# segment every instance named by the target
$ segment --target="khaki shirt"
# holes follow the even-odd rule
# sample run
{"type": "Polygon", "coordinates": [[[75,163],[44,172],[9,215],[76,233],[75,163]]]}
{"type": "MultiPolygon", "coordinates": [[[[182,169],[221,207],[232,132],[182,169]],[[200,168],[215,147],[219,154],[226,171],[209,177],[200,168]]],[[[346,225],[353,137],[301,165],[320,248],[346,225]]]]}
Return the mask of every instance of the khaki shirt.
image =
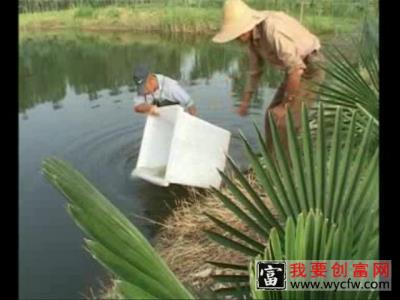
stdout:
{"type": "Polygon", "coordinates": [[[254,28],[252,38],[248,48],[249,62],[249,68],[247,76],[247,81],[245,89],[246,92],[254,92],[258,85],[259,80],[262,74],[262,66],[264,61],[267,61],[273,65],[284,70],[289,74],[296,68],[301,68],[305,70],[306,66],[303,59],[314,50],[320,49],[320,43],[318,38],[312,34],[296,20],[282,12],[265,11],[266,19],[254,28]]]}

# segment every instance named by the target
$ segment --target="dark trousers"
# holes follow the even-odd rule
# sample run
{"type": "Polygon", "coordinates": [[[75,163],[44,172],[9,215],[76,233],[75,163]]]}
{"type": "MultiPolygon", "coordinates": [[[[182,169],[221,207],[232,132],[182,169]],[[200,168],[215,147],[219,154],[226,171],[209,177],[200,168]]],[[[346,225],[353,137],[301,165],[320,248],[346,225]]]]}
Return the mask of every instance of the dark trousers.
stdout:
{"type": "Polygon", "coordinates": [[[161,107],[173,105],[179,105],[179,103],[164,99],[165,100],[155,100],[154,99],[153,104],[159,107],[161,107]]]}
{"type": "Polygon", "coordinates": [[[291,101],[287,101],[285,98],[285,91],[287,80],[287,75],[279,87],[271,103],[268,107],[265,114],[265,136],[268,150],[272,153],[273,145],[272,135],[269,120],[269,113],[274,118],[278,133],[283,147],[288,154],[287,125],[286,127],[287,109],[291,111],[296,132],[301,128],[301,114],[302,102],[308,107],[311,107],[315,102],[317,94],[310,89],[316,90],[318,84],[322,83],[325,78],[325,72],[321,67],[325,60],[322,54],[318,51],[311,54],[305,59],[306,68],[302,76],[298,97],[291,101]]]}

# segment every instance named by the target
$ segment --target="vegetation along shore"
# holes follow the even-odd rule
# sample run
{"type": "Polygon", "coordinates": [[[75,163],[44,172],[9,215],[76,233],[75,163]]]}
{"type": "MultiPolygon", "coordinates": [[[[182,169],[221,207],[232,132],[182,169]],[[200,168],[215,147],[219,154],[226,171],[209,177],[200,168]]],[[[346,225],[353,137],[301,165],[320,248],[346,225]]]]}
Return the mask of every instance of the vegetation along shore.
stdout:
{"type": "MultiPolygon", "coordinates": [[[[20,31],[43,31],[63,29],[71,29],[89,31],[126,31],[178,33],[196,33],[211,34],[216,31],[219,25],[221,11],[219,1],[215,1],[211,4],[207,4],[206,1],[186,1],[163,1],[162,5],[160,1],[150,1],[150,3],[133,5],[125,1],[119,4],[104,6],[95,6],[89,1],[81,1],[79,6],[73,5],[61,10],[49,9],[26,11],[19,14],[19,23],[20,31]]],[[[352,32],[354,28],[366,14],[375,14],[377,10],[373,4],[361,10],[357,5],[357,0],[346,3],[335,1],[319,1],[313,4],[307,2],[303,5],[298,1],[268,1],[248,1],[262,9],[281,10],[289,13],[300,20],[316,34],[339,33],[352,32]]]]}

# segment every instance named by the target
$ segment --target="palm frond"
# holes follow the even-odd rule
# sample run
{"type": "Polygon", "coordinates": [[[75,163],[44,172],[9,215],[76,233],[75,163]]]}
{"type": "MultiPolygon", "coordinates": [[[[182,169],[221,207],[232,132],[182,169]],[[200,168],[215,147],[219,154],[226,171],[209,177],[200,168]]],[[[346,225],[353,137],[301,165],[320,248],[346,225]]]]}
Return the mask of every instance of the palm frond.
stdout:
{"type": "MultiPolygon", "coordinates": [[[[274,156],[267,151],[267,146],[264,139],[256,127],[261,156],[257,156],[245,137],[241,135],[244,147],[258,183],[268,197],[258,195],[245,178],[239,174],[236,164],[229,158],[229,164],[235,170],[231,176],[223,175],[229,195],[221,191],[215,190],[216,194],[226,207],[253,230],[258,239],[248,236],[244,238],[239,235],[240,230],[210,216],[216,225],[226,233],[223,237],[214,235],[213,240],[249,256],[256,252],[262,252],[261,245],[268,245],[265,241],[272,231],[276,231],[278,241],[286,243],[287,249],[301,249],[301,240],[291,239],[284,240],[288,228],[284,229],[282,221],[291,218],[294,226],[300,221],[308,224],[307,220],[297,219],[298,215],[318,208],[331,223],[340,224],[344,215],[351,215],[354,228],[360,228],[345,241],[351,245],[355,244],[363,223],[368,221],[371,209],[377,209],[378,189],[370,189],[378,183],[378,146],[374,145],[374,156],[368,157],[367,150],[370,146],[373,127],[373,119],[369,118],[364,128],[359,132],[356,124],[358,111],[348,112],[337,106],[333,111],[334,115],[330,138],[326,139],[328,127],[324,105],[320,103],[317,112],[317,131],[313,137],[308,111],[304,105],[302,112],[302,123],[300,135],[296,134],[290,110],[286,120],[289,154],[285,155],[274,120],[270,117],[274,156]],[[279,215],[272,215],[271,206],[276,209],[279,215]],[[343,124],[345,117],[349,123],[343,124]]],[[[312,258],[321,257],[331,257],[331,244],[336,244],[334,234],[320,218],[318,230],[326,239],[325,245],[316,240],[312,258]]],[[[308,249],[302,254],[305,258],[310,253],[308,249]]]]}
{"type": "MultiPolygon", "coordinates": [[[[312,91],[317,93],[326,106],[327,119],[330,119],[333,124],[333,114],[329,112],[335,109],[336,106],[341,106],[351,113],[358,112],[357,119],[357,128],[364,128],[368,120],[372,118],[375,128],[373,132],[377,144],[379,124],[379,44],[378,27],[374,19],[366,19],[359,40],[354,40],[352,46],[356,59],[352,59],[340,49],[334,46],[324,51],[327,61],[327,65],[321,65],[321,68],[325,70],[327,75],[327,79],[324,83],[316,84],[316,88],[312,91]]],[[[348,118],[344,117],[345,124],[348,124],[348,118]]]]}
{"type": "Polygon", "coordinates": [[[88,235],[90,239],[85,239],[86,248],[96,260],[116,275],[119,281],[118,289],[124,298],[133,299],[172,299],[195,299],[192,295],[175,276],[163,260],[156,252],[150,244],[130,221],[116,208],[81,174],[69,164],[56,158],[48,158],[44,160],[42,168],[45,178],[65,196],[68,201],[67,210],[79,227],[88,235]]]}
{"type": "MultiPolygon", "coordinates": [[[[288,299],[356,299],[359,293],[357,292],[346,292],[346,293],[326,291],[318,291],[314,290],[308,291],[270,291],[266,292],[256,290],[256,261],[261,260],[271,261],[274,260],[324,260],[328,259],[339,260],[348,260],[373,259],[378,252],[378,247],[376,244],[370,245],[371,237],[375,235],[370,225],[362,228],[360,237],[358,242],[354,244],[350,242],[351,236],[356,230],[355,224],[351,222],[352,217],[350,215],[346,216],[340,224],[333,223],[328,220],[320,210],[312,210],[306,213],[300,213],[295,219],[291,217],[287,218],[285,229],[284,242],[282,243],[276,230],[272,229],[265,252],[259,255],[252,260],[249,267],[250,286],[251,294],[253,299],[274,299],[279,300],[288,299]]],[[[370,297],[375,297],[379,292],[374,292],[370,297]]],[[[373,217],[373,213],[369,212],[368,217],[373,217]]]]}

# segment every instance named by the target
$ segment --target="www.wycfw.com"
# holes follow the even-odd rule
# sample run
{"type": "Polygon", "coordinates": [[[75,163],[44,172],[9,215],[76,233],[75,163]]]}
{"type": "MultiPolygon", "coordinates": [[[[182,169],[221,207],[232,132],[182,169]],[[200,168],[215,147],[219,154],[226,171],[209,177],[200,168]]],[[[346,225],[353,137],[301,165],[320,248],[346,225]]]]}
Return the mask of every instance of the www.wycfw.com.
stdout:
{"type": "Polygon", "coordinates": [[[338,290],[342,291],[347,290],[361,290],[365,289],[372,290],[390,290],[390,281],[366,281],[362,282],[358,281],[353,281],[350,277],[348,280],[342,281],[327,281],[323,282],[309,281],[297,281],[299,282],[290,281],[289,284],[290,287],[289,290],[306,289],[318,289],[338,291],[338,290]]]}

